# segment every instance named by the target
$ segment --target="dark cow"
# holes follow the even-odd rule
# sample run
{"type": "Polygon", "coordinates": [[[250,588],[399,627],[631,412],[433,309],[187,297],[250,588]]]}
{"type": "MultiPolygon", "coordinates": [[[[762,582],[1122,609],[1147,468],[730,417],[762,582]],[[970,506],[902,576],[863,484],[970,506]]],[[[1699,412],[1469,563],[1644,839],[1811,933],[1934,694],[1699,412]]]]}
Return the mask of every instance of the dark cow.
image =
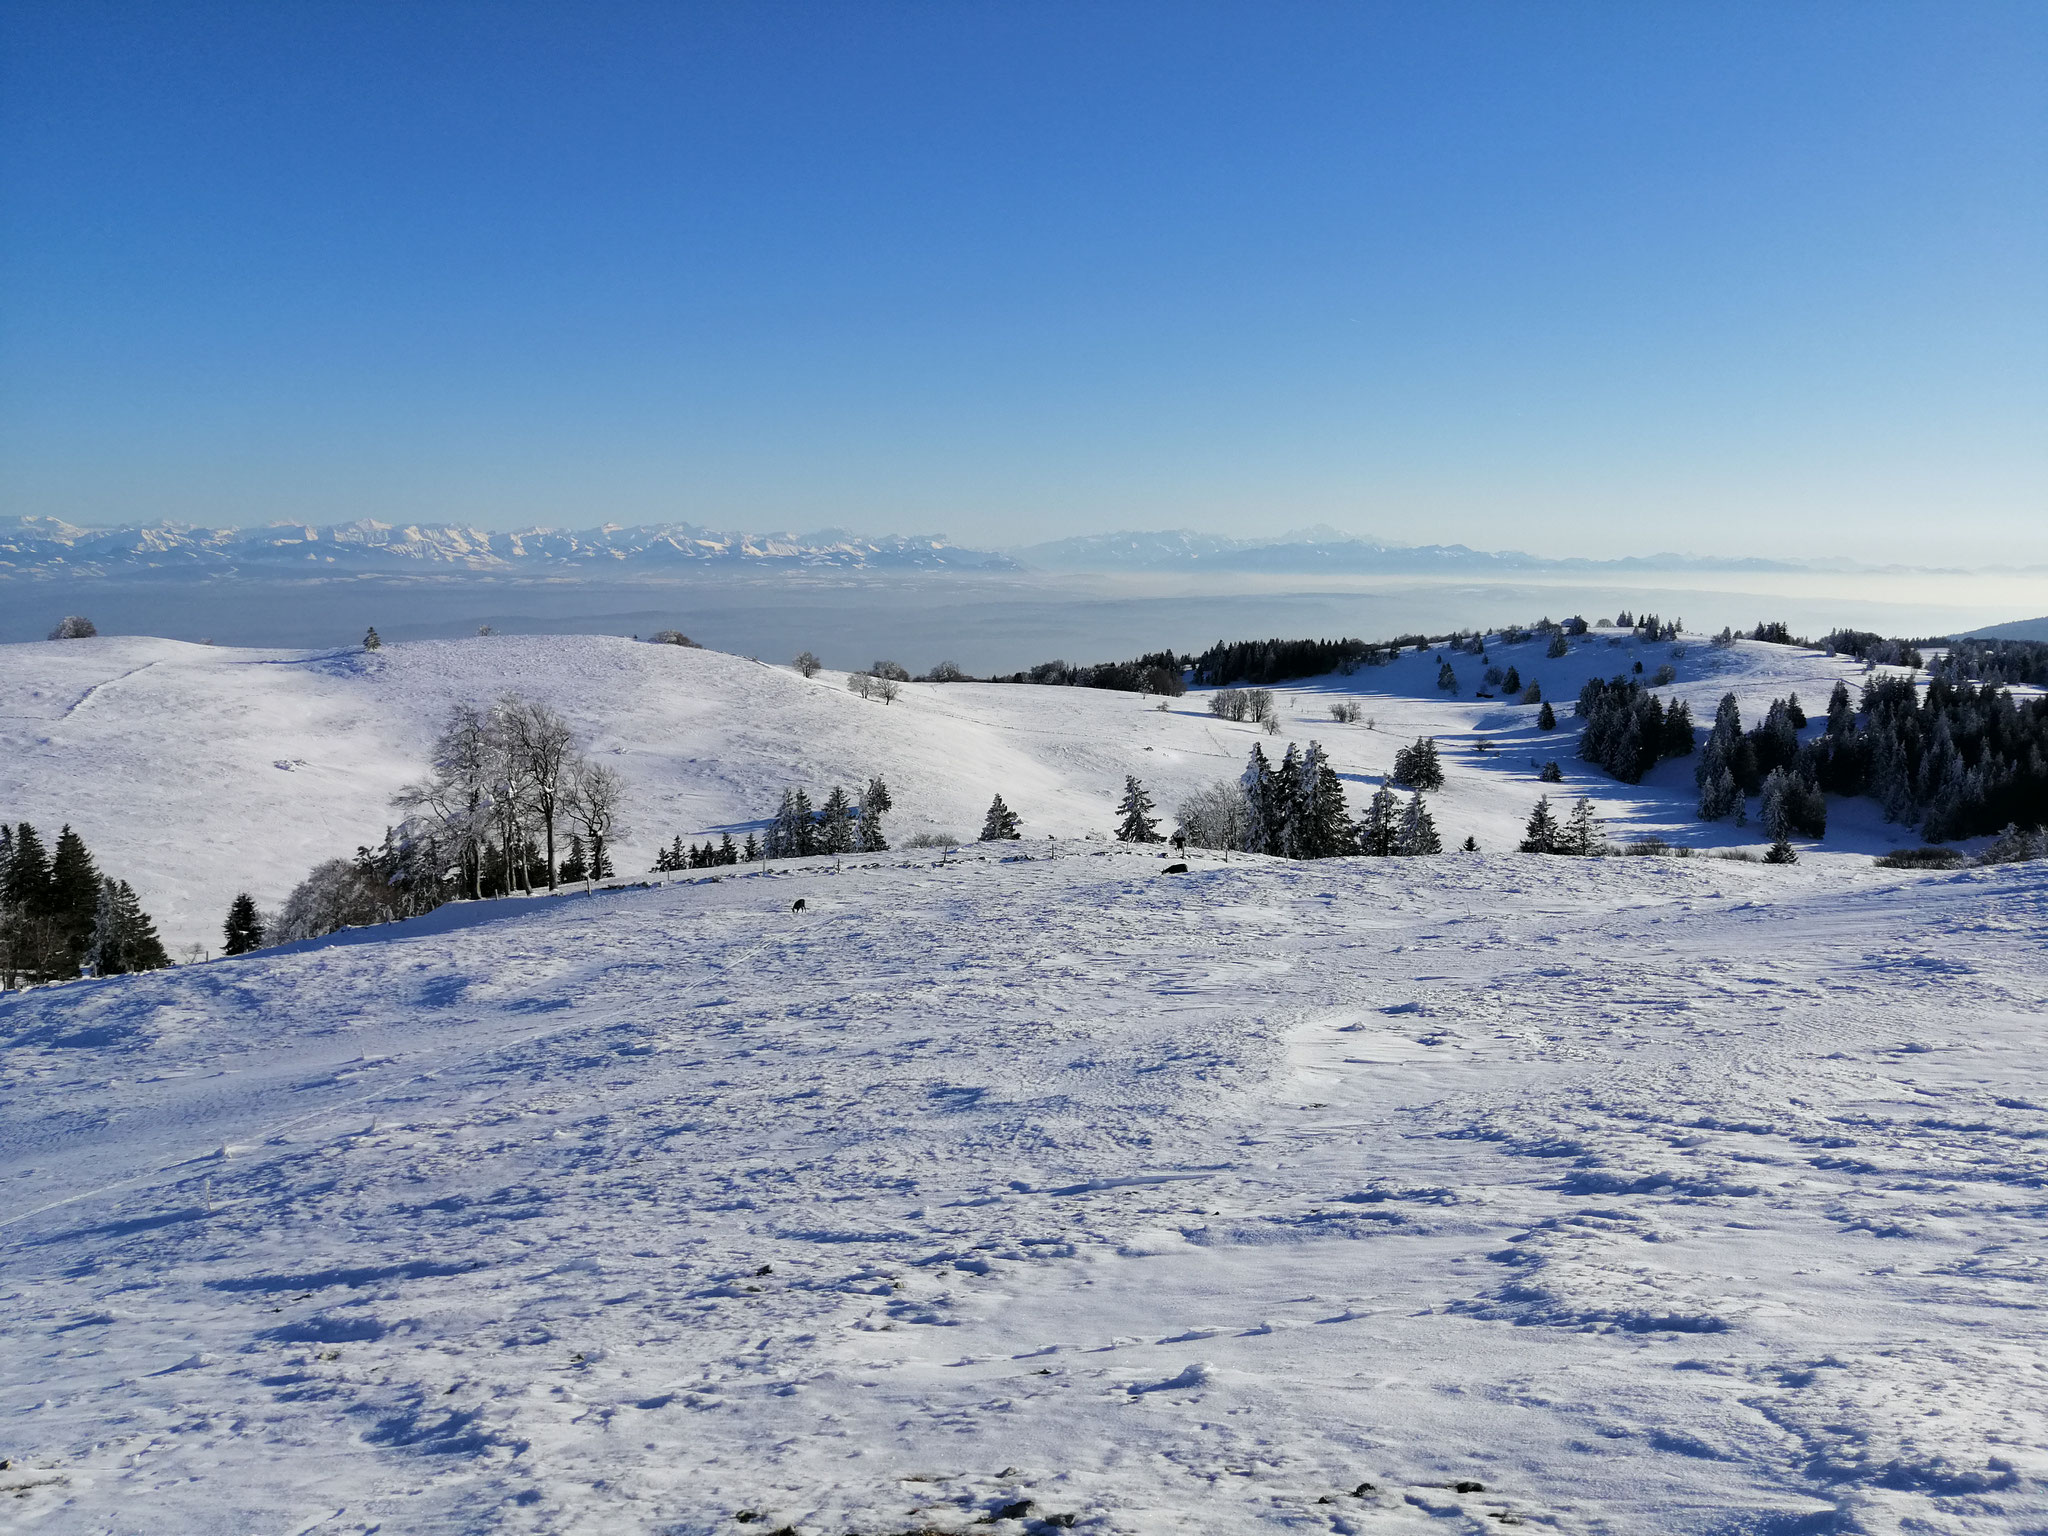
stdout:
{"type": "Polygon", "coordinates": [[[791,910],[793,913],[806,911],[806,901],[802,898],[798,898],[792,904],[791,910]]]}

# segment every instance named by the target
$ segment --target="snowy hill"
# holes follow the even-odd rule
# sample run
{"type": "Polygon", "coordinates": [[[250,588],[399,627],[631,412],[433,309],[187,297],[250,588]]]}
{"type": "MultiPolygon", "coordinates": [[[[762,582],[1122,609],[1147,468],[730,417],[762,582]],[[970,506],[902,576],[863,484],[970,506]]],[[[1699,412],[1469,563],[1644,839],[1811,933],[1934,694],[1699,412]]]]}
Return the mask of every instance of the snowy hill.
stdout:
{"type": "MultiPolygon", "coordinates": [[[[893,705],[855,698],[840,672],[805,680],[787,669],[720,653],[589,636],[501,636],[336,652],[237,651],[154,639],[108,638],[0,646],[0,818],[76,826],[110,870],[133,883],[173,947],[216,944],[228,901],[243,888],[273,907],[314,864],[376,841],[391,818],[390,796],[422,773],[429,744],[452,704],[519,691],[554,705],[629,782],[620,874],[644,871],[667,840],[759,826],[791,784],[822,791],[882,773],[895,793],[894,840],[925,830],[973,837],[995,792],[1022,815],[1026,837],[1107,835],[1126,773],[1138,774],[1166,813],[1194,787],[1238,774],[1255,740],[1276,757],[1289,742],[1322,741],[1343,776],[1355,811],[1412,738],[1438,736],[1449,781],[1432,803],[1448,844],[1473,835],[1487,851],[1512,847],[1539,792],[1536,768],[1555,758],[1567,776],[1560,793],[1593,795],[1617,838],[1653,834],[1703,846],[1753,840],[1752,832],[1695,821],[1690,763],[1664,762],[1639,786],[1622,785],[1574,758],[1569,706],[1586,677],[1663,666],[1673,647],[1594,633],[1553,661],[1540,638],[1489,653],[1558,702],[1562,730],[1539,732],[1536,707],[1478,698],[1479,658],[1451,657],[1461,685],[1455,698],[1436,687],[1440,651],[1275,690],[1282,735],[1213,719],[1201,692],[1171,702],[1090,689],[971,684],[908,684],[893,705]],[[1327,711],[1336,698],[1357,698],[1372,724],[1337,725],[1327,711]]],[[[1796,690],[1812,709],[1823,704],[1836,678],[1861,676],[1854,662],[1750,641],[1719,651],[1693,640],[1678,661],[1675,691],[1703,724],[1731,688],[1752,723],[1772,698],[1796,690]]],[[[1885,826],[1867,801],[1835,805],[1826,850],[1872,851],[1913,839],[1910,829],[1885,826]]]]}
{"type": "MultiPolygon", "coordinates": [[[[0,998],[1,1487],[11,1528],[56,1533],[966,1533],[1490,1532],[1515,1523],[1563,1533],[2006,1533],[2048,1526],[2048,1414],[2041,1353],[2048,865],[1919,876],[1812,858],[1793,868],[1661,859],[1200,860],[1182,877],[1149,853],[1062,842],[933,864],[904,858],[534,902],[481,903],[289,950],[0,998]]],[[[382,661],[148,656],[194,700],[232,697],[307,743],[351,721],[397,777],[400,710],[487,646],[382,661]]],[[[996,705],[875,709],[860,751],[1005,737],[996,705]]],[[[662,705],[690,745],[769,725],[720,721],[730,659],[654,654],[681,679],[662,705]]],[[[1044,762],[1044,792],[1092,773],[1094,700],[1060,697],[1076,759],[1063,767],[1049,722],[1004,767],[1044,762]]],[[[606,708],[658,674],[596,649],[552,664],[606,708]]],[[[755,719],[854,720],[778,673],[750,691],[755,719]]],[[[254,730],[211,755],[228,803],[255,805],[240,755],[254,730]]]]}

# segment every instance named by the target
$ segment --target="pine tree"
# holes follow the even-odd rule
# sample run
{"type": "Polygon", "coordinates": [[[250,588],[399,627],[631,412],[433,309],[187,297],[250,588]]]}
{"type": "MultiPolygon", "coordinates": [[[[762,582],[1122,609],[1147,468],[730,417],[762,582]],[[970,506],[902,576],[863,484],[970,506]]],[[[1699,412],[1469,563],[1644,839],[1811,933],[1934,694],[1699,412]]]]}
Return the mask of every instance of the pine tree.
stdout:
{"type": "Polygon", "coordinates": [[[1538,719],[1538,726],[1540,730],[1549,731],[1556,729],[1557,723],[1554,709],[1550,702],[1543,701],[1538,719]]]}
{"type": "Polygon", "coordinates": [[[1283,857],[1296,858],[1305,856],[1301,850],[1302,822],[1306,812],[1306,793],[1302,780],[1300,755],[1296,745],[1290,743],[1272,777],[1271,798],[1274,832],[1272,851],[1283,857]]]}
{"type": "Polygon", "coordinates": [[[67,824],[60,830],[51,862],[46,909],[63,933],[70,962],[69,974],[76,974],[88,951],[101,896],[99,871],[79,835],[67,824]]]}
{"type": "Polygon", "coordinates": [[[869,779],[861,795],[858,830],[858,847],[861,852],[870,853],[886,851],[889,846],[885,832],[884,817],[894,806],[885,783],[878,775],[869,779]]]}
{"type": "Polygon", "coordinates": [[[1364,856],[1385,857],[1394,855],[1398,848],[1400,811],[1398,798],[1383,782],[1368,802],[1357,829],[1358,852],[1364,856]]]}
{"type": "Polygon", "coordinates": [[[1155,843],[1162,840],[1157,830],[1157,820],[1150,814],[1154,809],[1154,803],[1135,776],[1127,775],[1125,795],[1116,809],[1122,818],[1115,834],[1116,840],[1128,843],[1155,843]]]}
{"type": "Polygon", "coordinates": [[[1773,842],[1765,854],[1764,863],[1776,865],[1788,865],[1798,862],[1798,854],[1789,841],[1781,837],[1773,842]]]}
{"type": "Polygon", "coordinates": [[[1501,684],[1503,698],[1511,698],[1520,693],[1522,686],[1519,671],[1516,666],[1510,665],[1501,684]]]}
{"type": "Polygon", "coordinates": [[[560,867],[559,878],[562,883],[580,883],[588,878],[589,872],[581,835],[577,833],[572,833],[567,854],[560,867]]]}
{"type": "Polygon", "coordinates": [[[853,802],[842,786],[834,785],[820,813],[817,837],[817,851],[823,854],[842,855],[852,851],[854,846],[853,802]]]}
{"type": "Polygon", "coordinates": [[[761,850],[754,833],[750,831],[747,835],[741,851],[741,856],[744,862],[750,863],[757,862],[761,857],[761,850]]]}
{"type": "Polygon", "coordinates": [[[738,861],[738,851],[729,832],[721,833],[721,840],[718,853],[718,864],[725,866],[735,865],[738,861]]]}
{"type": "Polygon", "coordinates": [[[1000,794],[996,794],[986,815],[979,841],[1017,840],[1021,838],[1019,817],[1006,806],[1000,794]]]}
{"type": "Polygon", "coordinates": [[[381,648],[381,640],[375,628],[371,626],[367,632],[363,644],[365,650],[373,651],[381,648]]]}
{"type": "Polygon", "coordinates": [[[1239,783],[1245,802],[1245,827],[1243,851],[1255,853],[1273,853],[1277,851],[1280,833],[1275,779],[1261,745],[1254,743],[1239,783]]]}
{"type": "Polygon", "coordinates": [[[1459,689],[1457,677],[1449,661],[1445,659],[1440,662],[1437,678],[1437,687],[1441,690],[1456,694],[1459,689]]]}
{"type": "Polygon", "coordinates": [[[143,911],[133,889],[124,881],[102,879],[95,903],[94,919],[84,958],[98,976],[109,976],[168,967],[170,962],[152,922],[143,911]]]}
{"type": "Polygon", "coordinates": [[[1480,851],[1479,847],[1474,836],[1468,835],[1461,847],[1461,851],[1472,853],[1480,851]]]}
{"type": "Polygon", "coordinates": [[[1546,649],[1546,657],[1553,659],[1562,658],[1568,654],[1569,648],[1562,630],[1555,631],[1546,649]]]}
{"type": "Polygon", "coordinates": [[[1418,790],[1411,794],[1398,831],[1395,852],[1401,856],[1418,856],[1436,854],[1442,851],[1440,836],[1429,812],[1422,792],[1418,790]]]}
{"type": "Polygon", "coordinates": [[[1561,836],[1557,852],[1584,857],[1593,855],[1601,846],[1600,825],[1589,798],[1581,797],[1575,805],[1561,836]]]}
{"type": "Polygon", "coordinates": [[[47,914],[51,897],[49,860],[39,835],[33,825],[24,821],[16,827],[12,841],[12,850],[0,883],[0,899],[34,912],[47,914]]]}
{"type": "Polygon", "coordinates": [[[1551,854],[1559,851],[1560,830],[1555,819],[1548,796],[1540,797],[1525,827],[1525,836],[1518,851],[1545,854],[1551,854]]]}
{"type": "Polygon", "coordinates": [[[1312,740],[1301,758],[1299,777],[1305,799],[1298,817],[1296,834],[1300,857],[1319,858],[1346,856],[1357,851],[1357,831],[1349,817],[1342,782],[1319,743],[1312,740]]]}
{"type": "Polygon", "coordinates": [[[246,892],[237,895],[231,904],[224,927],[223,953],[230,956],[244,954],[263,946],[265,935],[264,928],[252,897],[246,892]]]}

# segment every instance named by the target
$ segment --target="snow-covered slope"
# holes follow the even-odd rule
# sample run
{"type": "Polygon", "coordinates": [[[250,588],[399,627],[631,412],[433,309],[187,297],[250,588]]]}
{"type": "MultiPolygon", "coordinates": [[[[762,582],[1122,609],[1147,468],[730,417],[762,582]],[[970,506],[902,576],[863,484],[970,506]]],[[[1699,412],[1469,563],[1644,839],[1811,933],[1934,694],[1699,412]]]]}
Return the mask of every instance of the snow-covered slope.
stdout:
{"type": "MultiPolygon", "coordinates": [[[[1182,877],[1147,852],[1064,842],[932,865],[907,859],[442,912],[314,945],[0,999],[0,1491],[9,1528],[55,1533],[849,1533],[1082,1530],[1108,1534],[1421,1531],[2010,1533],[2048,1528],[2048,1375],[2043,1346],[2048,865],[1905,877],[1860,864],[1456,857],[1295,865],[1201,859],[1182,877]]],[[[372,721],[364,675],[297,663],[299,722],[372,721]]],[[[939,733],[901,704],[869,730],[939,733]]],[[[657,656],[704,679],[728,662],[657,656]]]]}
{"type": "MultiPolygon", "coordinates": [[[[1687,843],[1751,840],[1752,832],[1695,823],[1690,763],[1663,763],[1641,787],[1622,786],[1574,758],[1569,706],[1586,677],[1624,671],[1640,659],[1652,676],[1673,648],[1595,635],[1553,661],[1539,639],[1489,653],[1558,700],[1563,730],[1539,733],[1535,707],[1478,699],[1480,660],[1457,655],[1458,697],[1436,688],[1441,653],[1408,653],[1391,665],[1278,689],[1279,737],[1212,718],[1203,693],[1170,702],[1095,690],[976,684],[908,685],[893,705],[855,698],[839,672],[813,678],[732,655],[594,636],[502,636],[337,652],[262,652],[127,637],[0,646],[0,819],[76,825],[111,870],[132,882],[174,946],[217,944],[220,919],[238,889],[274,906],[312,865],[380,837],[394,791],[422,773],[429,744],[452,704],[517,690],[555,705],[631,785],[620,873],[644,870],[667,840],[761,824],[790,784],[823,791],[882,773],[895,791],[895,840],[923,829],[973,837],[995,792],[1021,813],[1027,837],[1107,835],[1126,773],[1138,774],[1166,813],[1196,785],[1238,773],[1255,740],[1276,758],[1290,741],[1321,740],[1348,781],[1355,810],[1410,739],[1440,737],[1450,779],[1434,808],[1449,843],[1474,835],[1485,850],[1512,847],[1540,790],[1535,770],[1554,757],[1566,771],[1565,793],[1592,793],[1616,836],[1656,833],[1687,843]],[[1338,726],[1327,711],[1336,697],[1358,697],[1373,723],[1338,726]]],[[[1794,690],[1817,712],[1836,678],[1859,676],[1853,662],[1749,641],[1718,651],[1694,641],[1677,663],[1680,693],[1706,724],[1721,693],[1734,689],[1751,721],[1772,698],[1794,690]]],[[[1868,851],[1912,838],[1909,829],[1882,826],[1866,801],[1837,804],[1826,848],[1868,851]]]]}

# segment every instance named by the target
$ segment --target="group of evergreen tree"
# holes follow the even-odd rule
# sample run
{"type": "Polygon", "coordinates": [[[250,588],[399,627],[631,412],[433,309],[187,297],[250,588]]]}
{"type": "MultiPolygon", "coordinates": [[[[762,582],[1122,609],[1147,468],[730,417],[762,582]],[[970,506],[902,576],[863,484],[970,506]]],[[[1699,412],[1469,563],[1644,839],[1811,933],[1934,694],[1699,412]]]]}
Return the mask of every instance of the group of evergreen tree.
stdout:
{"type": "Polygon", "coordinates": [[[1186,692],[1185,672],[1186,660],[1167,650],[1125,661],[1076,666],[1059,659],[1042,663],[1021,672],[992,678],[994,682],[1083,687],[1177,697],[1186,692]]]}
{"type": "Polygon", "coordinates": [[[1972,681],[2004,687],[2014,685],[2048,687],[2048,642],[2035,641],[1962,639],[1951,643],[1930,669],[1931,674],[1953,683],[1972,681]]]}
{"type": "Polygon", "coordinates": [[[2007,688],[1954,680],[1943,672],[1919,689],[1909,676],[1872,675],[1853,705],[1846,685],[1837,683],[1823,732],[1795,746],[1790,766],[1800,777],[1831,793],[1872,795],[1890,821],[1918,822],[1927,841],[1938,842],[1998,833],[2008,825],[2030,830],[2048,825],[2048,697],[2017,701],[2007,688]]]}
{"type": "MultiPolygon", "coordinates": [[[[1732,815],[1739,825],[1747,823],[1747,797],[1768,792],[1764,828],[1780,842],[1794,832],[1817,839],[1826,835],[1827,809],[1817,756],[1800,742],[1799,733],[1809,722],[1796,694],[1772,702],[1762,723],[1745,733],[1734,694],[1723,696],[1695,769],[1701,819],[1720,820],[1732,815]]],[[[1838,682],[1831,705],[1831,719],[1837,726],[1849,720],[1847,689],[1838,682]]]]}
{"type": "Polygon", "coordinates": [[[1606,847],[1590,798],[1580,797],[1566,822],[1558,822],[1548,795],[1540,797],[1527,823],[1519,851],[1549,855],[1592,856],[1606,847]]]}
{"type": "Polygon", "coordinates": [[[1384,783],[1373,793],[1361,818],[1354,822],[1348,811],[1342,782],[1319,743],[1311,741],[1305,750],[1290,744],[1276,767],[1255,744],[1239,784],[1242,800],[1241,849],[1286,858],[1309,859],[1358,855],[1381,857],[1440,853],[1442,843],[1419,787],[1404,802],[1384,783]]]}
{"type": "Polygon", "coordinates": [[[1675,641],[1682,630],[1682,619],[1667,621],[1652,613],[1638,615],[1624,609],[1618,614],[1615,622],[1618,627],[1632,630],[1638,639],[1647,643],[1675,641]]]}
{"type": "Polygon", "coordinates": [[[894,806],[885,782],[878,776],[869,779],[857,802],[841,786],[834,785],[821,808],[814,808],[806,790],[786,789],[774,819],[761,839],[760,856],[769,859],[888,851],[883,818],[894,806]]]}
{"type": "Polygon", "coordinates": [[[32,824],[24,821],[12,828],[0,824],[0,989],[86,975],[112,975],[162,968],[172,963],[130,884],[102,874],[80,836],[66,824],[50,849],[32,824]]]}
{"type": "Polygon", "coordinates": [[[749,832],[742,843],[736,844],[729,833],[722,834],[720,841],[715,844],[708,839],[701,845],[693,843],[686,848],[678,833],[668,847],[659,851],[653,868],[658,874],[755,862],[761,857],[760,845],[753,833],[749,832]]]}
{"type": "Polygon", "coordinates": [[[1433,737],[1419,738],[1411,745],[1397,750],[1392,775],[1393,782],[1404,787],[1433,791],[1441,789],[1444,779],[1437,743],[1433,737]]]}
{"type": "Polygon", "coordinates": [[[1610,680],[1590,679],[1581,690],[1574,713],[1586,721],[1579,740],[1578,756],[1601,767],[1619,781],[1634,784],[1661,759],[1692,754],[1695,744],[1689,707],[1685,701],[1674,699],[1668,708],[1658,696],[1633,677],[1617,676],[1610,680]]]}
{"type": "Polygon", "coordinates": [[[1875,632],[1838,628],[1824,637],[1821,644],[1829,656],[1848,655],[1871,666],[1900,666],[1918,669],[1924,665],[1924,654],[1913,641],[1885,637],[1875,632]]]}

